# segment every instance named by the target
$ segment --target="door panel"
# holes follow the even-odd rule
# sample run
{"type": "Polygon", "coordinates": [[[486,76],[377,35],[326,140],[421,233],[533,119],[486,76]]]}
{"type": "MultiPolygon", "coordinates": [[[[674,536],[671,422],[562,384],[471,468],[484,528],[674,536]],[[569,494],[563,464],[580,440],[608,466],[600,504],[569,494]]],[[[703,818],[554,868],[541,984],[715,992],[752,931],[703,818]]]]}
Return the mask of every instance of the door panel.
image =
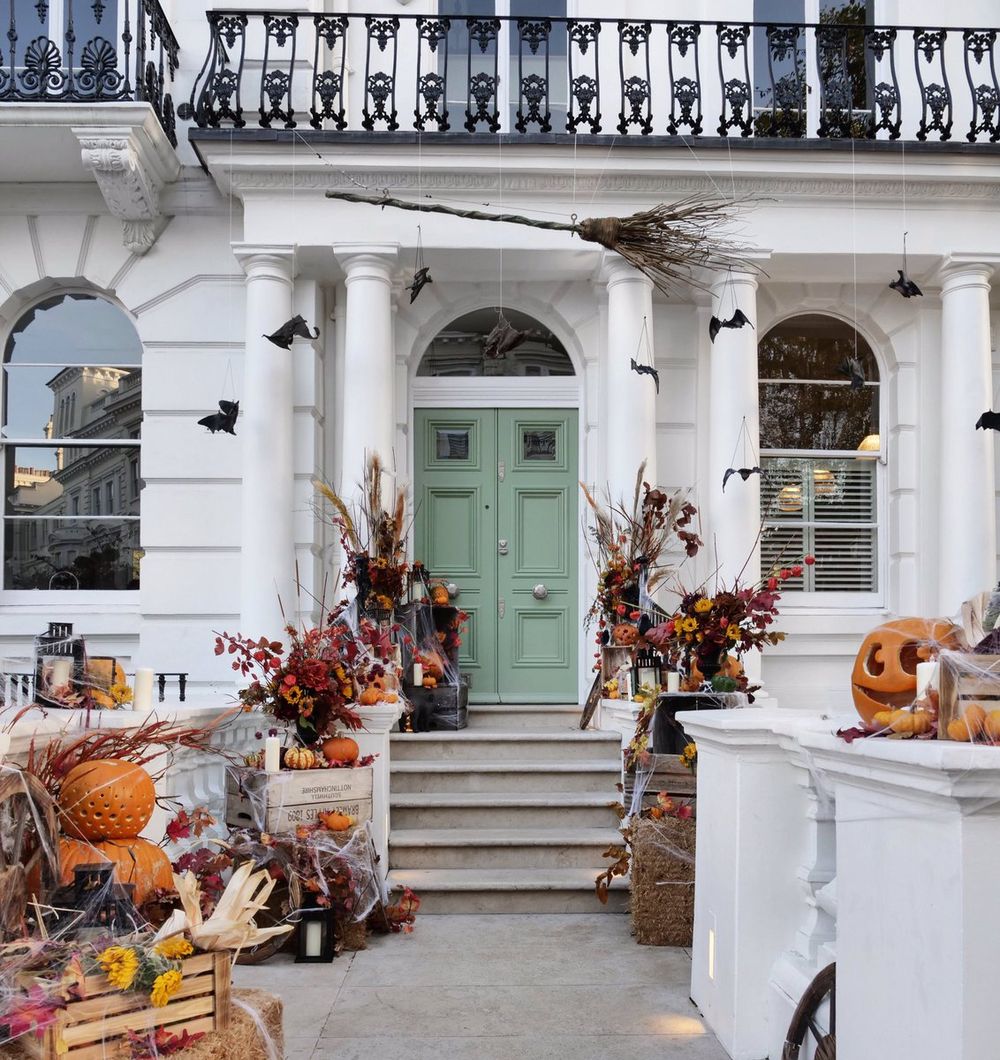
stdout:
{"type": "Polygon", "coordinates": [[[505,602],[504,617],[499,622],[498,655],[499,685],[504,702],[577,701],[577,593],[576,550],[577,526],[577,413],[572,410],[534,410],[499,410],[498,415],[498,453],[505,474],[498,484],[498,537],[509,542],[508,554],[498,556],[498,597],[505,602]]]}
{"type": "Polygon", "coordinates": [[[415,417],[416,452],[415,463],[415,555],[423,560],[431,576],[454,580],[460,591],[455,603],[470,615],[460,657],[462,670],[470,675],[472,689],[478,698],[497,699],[496,638],[496,416],[493,410],[417,410],[415,417]]]}
{"type": "Polygon", "coordinates": [[[461,590],[456,602],[471,616],[461,651],[462,670],[471,676],[470,698],[480,702],[577,702],[578,615],[577,600],[577,412],[570,410],[416,410],[415,494],[418,504],[415,533],[415,555],[422,557],[432,575],[455,581],[461,590]]]}

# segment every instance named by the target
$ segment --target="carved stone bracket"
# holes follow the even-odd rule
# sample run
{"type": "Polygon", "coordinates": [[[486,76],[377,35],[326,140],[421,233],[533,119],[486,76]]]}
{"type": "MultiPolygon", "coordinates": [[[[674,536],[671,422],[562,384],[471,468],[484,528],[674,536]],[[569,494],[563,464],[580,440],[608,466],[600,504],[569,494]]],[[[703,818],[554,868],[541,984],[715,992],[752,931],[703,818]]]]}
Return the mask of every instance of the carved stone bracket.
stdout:
{"type": "Polygon", "coordinates": [[[145,128],[119,127],[99,130],[79,128],[74,130],[80,144],[84,166],[93,173],[111,214],[122,221],[123,243],[133,253],[143,255],[150,249],[165,226],[168,220],[161,207],[161,192],[165,185],[176,179],[180,171],[180,166],[173,149],[150,138],[145,128]]]}

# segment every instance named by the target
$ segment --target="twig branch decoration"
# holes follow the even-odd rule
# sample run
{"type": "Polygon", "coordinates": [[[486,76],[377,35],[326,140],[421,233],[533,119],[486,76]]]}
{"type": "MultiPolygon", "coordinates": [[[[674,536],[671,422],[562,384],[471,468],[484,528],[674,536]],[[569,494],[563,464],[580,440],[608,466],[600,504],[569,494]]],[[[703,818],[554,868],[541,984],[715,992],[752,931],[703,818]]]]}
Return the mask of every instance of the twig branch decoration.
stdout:
{"type": "Polygon", "coordinates": [[[745,258],[749,248],[730,242],[718,234],[719,228],[731,221],[736,202],[726,202],[710,197],[694,196],[673,204],[662,204],[626,217],[602,217],[562,222],[539,220],[518,214],[456,208],[437,203],[415,202],[393,198],[386,195],[368,195],[345,191],[328,190],[325,197],[343,201],[427,213],[443,214],[471,220],[510,223],[543,230],[567,232],[616,252],[650,279],[666,295],[682,286],[692,286],[705,290],[710,281],[697,276],[697,269],[745,268],[753,271],[756,267],[745,258]]]}

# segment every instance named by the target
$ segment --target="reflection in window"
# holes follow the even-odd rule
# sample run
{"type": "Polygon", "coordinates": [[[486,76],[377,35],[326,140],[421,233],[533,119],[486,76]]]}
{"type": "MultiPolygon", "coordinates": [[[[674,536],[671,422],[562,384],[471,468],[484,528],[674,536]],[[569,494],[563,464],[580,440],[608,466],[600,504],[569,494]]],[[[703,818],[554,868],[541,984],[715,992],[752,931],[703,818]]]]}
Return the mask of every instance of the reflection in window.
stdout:
{"type": "Polygon", "coordinates": [[[763,570],[789,566],[808,553],[816,556],[816,565],[804,567],[802,576],[784,583],[787,589],[826,592],[874,592],[878,590],[878,470],[881,453],[879,411],[879,374],[876,360],[866,341],[849,325],[823,315],[807,315],[784,322],[763,337],[759,347],[760,433],[762,477],[761,500],[765,529],[762,544],[763,570]]]}
{"type": "Polygon", "coordinates": [[[557,457],[556,433],[554,429],[524,430],[522,438],[522,444],[523,460],[528,461],[556,461],[557,457]]]}
{"type": "Polygon", "coordinates": [[[436,432],[436,459],[441,460],[449,460],[468,461],[470,453],[470,433],[468,429],[459,430],[438,428],[436,432]]]}
{"type": "Polygon", "coordinates": [[[452,377],[525,377],[574,376],[573,365],[562,344],[543,324],[526,314],[505,308],[503,314],[507,324],[526,337],[514,349],[498,357],[487,355],[487,338],[498,323],[499,315],[496,308],[485,308],[459,317],[436,335],[424,355],[418,368],[417,376],[452,377]]]}
{"type": "Polygon", "coordinates": [[[85,294],[59,295],[35,306],[15,325],[4,350],[2,448],[4,464],[4,587],[11,589],[125,589],[138,587],[139,521],[139,435],[141,423],[141,343],[126,316],[112,304],[85,294]]]}

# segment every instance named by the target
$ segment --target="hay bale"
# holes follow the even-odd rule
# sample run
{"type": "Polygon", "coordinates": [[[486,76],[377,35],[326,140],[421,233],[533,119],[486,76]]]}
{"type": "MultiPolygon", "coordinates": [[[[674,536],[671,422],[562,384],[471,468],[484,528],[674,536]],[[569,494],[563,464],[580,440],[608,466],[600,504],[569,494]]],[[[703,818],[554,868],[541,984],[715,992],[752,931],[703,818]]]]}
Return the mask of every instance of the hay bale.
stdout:
{"type": "Polygon", "coordinates": [[[338,952],[343,951],[353,952],[367,949],[366,943],[367,929],[366,920],[345,922],[338,919],[336,926],[336,939],[338,946],[338,952]]]}
{"type": "Polygon", "coordinates": [[[639,944],[667,946],[691,946],[693,935],[696,820],[665,817],[658,820],[643,819],[636,822],[630,874],[632,929],[639,944]]]}
{"type": "Polygon", "coordinates": [[[281,998],[261,990],[251,989],[238,989],[233,991],[230,1024],[227,1030],[207,1034],[192,1046],[177,1054],[185,1060],[231,1060],[235,1057],[245,1060],[268,1060],[272,1056],[284,1056],[283,1023],[283,1004],[281,998]],[[266,1039],[270,1039],[272,1049],[268,1048],[266,1039]]]}

